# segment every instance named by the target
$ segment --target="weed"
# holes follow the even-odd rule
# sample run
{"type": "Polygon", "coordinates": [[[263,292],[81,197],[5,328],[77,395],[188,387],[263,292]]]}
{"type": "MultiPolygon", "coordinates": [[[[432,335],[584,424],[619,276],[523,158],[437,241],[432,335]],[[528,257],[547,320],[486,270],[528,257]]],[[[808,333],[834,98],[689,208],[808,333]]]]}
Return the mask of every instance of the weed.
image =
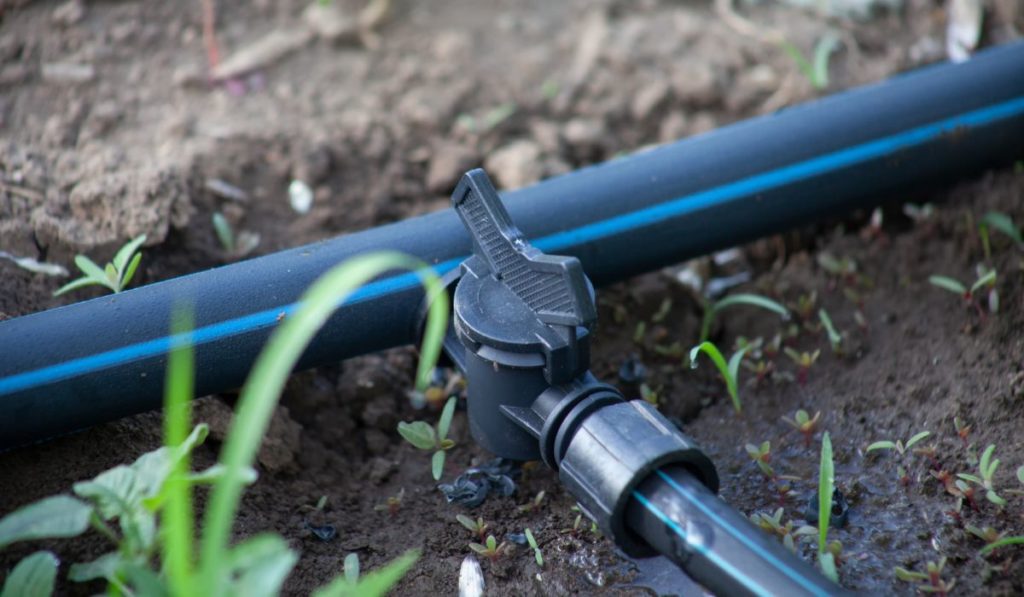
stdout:
{"type": "Polygon", "coordinates": [[[897,579],[916,584],[919,591],[927,593],[934,593],[941,597],[945,597],[954,588],[956,581],[945,582],[940,576],[946,563],[946,557],[941,557],[938,562],[929,561],[926,565],[926,572],[911,571],[901,567],[894,567],[894,573],[897,579]]]}
{"type": "Polygon", "coordinates": [[[770,441],[765,441],[759,446],[752,444],[746,444],[745,448],[748,454],[757,465],[764,476],[771,480],[777,479],[776,471],[770,466],[771,456],[771,448],[770,441]]]}
{"type": "Polygon", "coordinates": [[[396,516],[402,504],[405,492],[404,488],[401,488],[396,495],[387,497],[384,503],[373,506],[375,511],[386,511],[392,517],[396,516]]]}
{"type": "Polygon", "coordinates": [[[489,559],[493,563],[502,555],[506,552],[508,547],[504,541],[499,545],[493,535],[488,535],[484,545],[482,544],[473,542],[469,544],[470,549],[480,555],[489,559]]]}
{"type": "Polygon", "coordinates": [[[989,235],[989,228],[994,229],[1002,233],[1008,237],[1019,247],[1024,245],[1024,239],[1020,231],[1009,216],[1000,212],[990,211],[983,215],[978,224],[978,230],[986,260],[991,262],[991,245],[989,235]]]}
{"type": "Polygon", "coordinates": [[[783,524],[782,519],[784,509],[779,506],[772,515],[761,513],[755,513],[749,518],[755,525],[765,531],[778,536],[789,550],[796,553],[796,541],[803,537],[808,537],[818,533],[814,526],[804,525],[794,530],[794,524],[791,520],[783,524]]]}
{"type": "Polygon", "coordinates": [[[75,258],[75,265],[85,275],[63,286],[53,293],[55,297],[83,287],[95,285],[103,286],[109,289],[115,294],[125,289],[133,277],[141,260],[142,254],[138,250],[145,241],[147,237],[143,234],[128,242],[118,250],[112,262],[108,262],[104,268],[100,268],[96,263],[86,256],[78,254],[75,258]]]}
{"type": "Polygon", "coordinates": [[[482,517],[478,517],[475,521],[471,518],[462,514],[458,514],[456,517],[457,521],[463,526],[475,534],[482,541],[484,541],[489,524],[485,523],[482,517]]]}
{"type": "Polygon", "coordinates": [[[525,533],[529,546],[533,549],[535,560],[538,566],[543,567],[544,565],[544,561],[542,552],[530,528],[526,528],[525,533]]]}
{"type": "Polygon", "coordinates": [[[960,416],[954,416],[954,426],[958,436],[961,440],[965,449],[969,446],[968,439],[972,427],[966,424],[960,416]]]}
{"type": "Polygon", "coordinates": [[[747,293],[731,295],[718,301],[705,303],[700,336],[700,343],[704,343],[709,339],[712,327],[716,317],[724,309],[731,306],[745,305],[757,307],[777,313],[784,320],[788,320],[790,316],[789,311],[776,301],[760,295],[747,293]]]}
{"type": "Polygon", "coordinates": [[[512,102],[507,102],[488,109],[484,113],[479,119],[475,116],[467,113],[461,114],[456,118],[456,124],[461,128],[470,133],[482,134],[490,131],[515,114],[518,109],[517,103],[512,102]]]}
{"type": "Polygon", "coordinates": [[[801,294],[795,303],[789,305],[797,314],[801,321],[808,321],[812,319],[817,305],[817,292],[813,291],[807,294],[801,294]]]}
{"type": "Polygon", "coordinates": [[[857,263],[848,257],[838,258],[827,252],[820,252],[817,257],[817,262],[820,267],[835,278],[843,280],[848,285],[852,286],[856,284],[858,280],[857,276],[858,268],[857,263]]]}
{"type": "Polygon", "coordinates": [[[838,35],[832,31],[826,31],[816,44],[810,62],[792,42],[781,38],[779,42],[785,53],[791,57],[799,70],[813,87],[819,91],[826,89],[829,83],[829,60],[831,55],[835,50],[840,41],[838,35]]]}
{"type": "Polygon", "coordinates": [[[843,345],[843,337],[836,329],[833,324],[831,318],[823,307],[818,312],[819,319],[827,334],[831,348],[834,354],[841,356],[844,354],[843,345]]]}
{"type": "Polygon", "coordinates": [[[657,390],[652,390],[646,383],[640,384],[640,393],[642,399],[656,407],[659,405],[660,392],[661,388],[657,390]]]}
{"type": "Polygon", "coordinates": [[[522,513],[532,513],[540,508],[547,493],[543,490],[535,494],[534,498],[527,503],[518,507],[518,511],[522,513]]]}
{"type": "Polygon", "coordinates": [[[805,352],[799,352],[790,347],[785,347],[784,352],[799,368],[797,372],[796,379],[800,385],[805,385],[808,379],[810,370],[820,356],[820,350],[816,349],[813,353],[805,352]]]}
{"type": "Polygon", "coordinates": [[[689,356],[692,369],[697,367],[697,358],[700,352],[706,353],[718,370],[726,385],[728,393],[731,399],[736,412],[741,414],[742,408],[737,385],[739,367],[746,352],[750,347],[748,346],[738,351],[731,356],[728,363],[715,345],[707,340],[691,349],[689,356]]]}
{"type": "Polygon", "coordinates": [[[903,206],[903,213],[917,225],[921,225],[930,222],[934,218],[935,210],[933,204],[927,203],[919,205],[911,203],[908,203],[903,206]]]}
{"type": "Polygon", "coordinates": [[[389,593],[390,589],[401,579],[416,561],[417,557],[416,552],[408,552],[378,569],[365,575],[361,574],[359,559],[357,554],[351,553],[346,556],[343,566],[343,575],[336,578],[330,583],[314,592],[311,597],[381,597],[389,593]]]}
{"type": "Polygon", "coordinates": [[[756,375],[753,379],[748,380],[748,385],[758,388],[765,384],[769,378],[772,378],[774,373],[774,362],[761,359],[753,363],[746,361],[742,361],[742,366],[756,375]]]}
{"type": "Polygon", "coordinates": [[[222,213],[216,211],[212,217],[212,223],[217,237],[223,250],[229,255],[233,257],[243,257],[255,250],[260,241],[260,236],[252,232],[244,231],[236,235],[230,224],[222,213]]]}
{"type": "Polygon", "coordinates": [[[996,470],[1001,462],[998,458],[992,459],[995,448],[995,444],[990,444],[981,455],[978,466],[978,471],[980,476],[964,473],[957,474],[957,477],[962,480],[971,482],[985,489],[986,491],[985,498],[989,501],[1001,508],[1007,504],[1006,500],[998,495],[994,488],[993,478],[996,470]]]}
{"type": "Polygon", "coordinates": [[[453,397],[448,399],[435,429],[423,421],[416,421],[411,423],[403,422],[398,423],[398,432],[411,444],[422,451],[433,451],[431,470],[434,479],[439,481],[442,475],[446,456],[446,451],[454,447],[455,442],[447,437],[451,421],[453,417],[457,399],[453,397]]]}
{"type": "Polygon", "coordinates": [[[819,565],[824,575],[834,582],[838,583],[838,577],[836,555],[834,551],[829,549],[827,538],[833,503],[834,481],[834,466],[831,441],[829,433],[825,431],[822,440],[819,475],[818,503],[818,559],[819,565]]]}
{"type": "Polygon", "coordinates": [[[965,531],[983,541],[987,544],[991,544],[996,542],[1003,538],[1004,534],[991,527],[980,528],[976,526],[968,524],[964,528],[965,531]]]}
{"type": "Polygon", "coordinates": [[[782,420],[803,435],[805,446],[810,447],[814,435],[818,429],[821,417],[821,411],[816,412],[813,418],[809,416],[807,411],[800,409],[795,414],[793,418],[789,418],[783,417],[782,420]]]}
{"type": "Polygon", "coordinates": [[[990,312],[994,313],[998,311],[998,293],[995,287],[997,276],[997,272],[993,269],[980,272],[978,277],[969,289],[958,280],[950,277],[935,275],[929,277],[929,282],[936,287],[952,292],[961,296],[965,306],[976,310],[980,318],[984,319],[984,312],[981,306],[976,300],[976,293],[984,287],[988,286],[988,307],[990,312]]]}
{"type": "Polygon", "coordinates": [[[1024,545],[1024,536],[1011,536],[1009,537],[1004,537],[983,547],[980,551],[981,556],[986,557],[995,550],[1006,546],[1015,545],[1024,545]]]}

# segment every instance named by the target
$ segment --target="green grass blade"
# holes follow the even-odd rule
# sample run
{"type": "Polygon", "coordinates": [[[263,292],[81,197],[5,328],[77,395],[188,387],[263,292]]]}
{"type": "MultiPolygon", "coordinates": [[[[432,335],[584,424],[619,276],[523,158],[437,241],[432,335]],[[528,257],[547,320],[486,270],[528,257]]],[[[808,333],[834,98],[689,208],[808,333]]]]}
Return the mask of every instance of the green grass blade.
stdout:
{"type": "Polygon", "coordinates": [[[742,360],[745,355],[753,346],[748,345],[735,352],[730,358],[728,364],[729,377],[732,378],[737,385],[738,383],[738,378],[739,370],[742,360]]]}
{"type": "Polygon", "coordinates": [[[784,306],[777,302],[761,295],[746,293],[742,293],[729,296],[715,303],[713,308],[716,313],[727,307],[741,305],[757,307],[774,312],[784,319],[789,319],[790,315],[789,311],[784,306]]]}
{"type": "Polygon", "coordinates": [[[420,555],[418,550],[411,550],[380,568],[364,575],[356,587],[352,586],[344,576],[337,577],[327,585],[318,589],[313,593],[311,597],[383,597],[396,585],[415,563],[420,555]]]}
{"type": "Polygon", "coordinates": [[[229,253],[233,253],[235,249],[235,237],[230,225],[224,215],[219,212],[215,212],[212,217],[212,223],[217,237],[223,249],[229,253]]]}
{"type": "MultiPolygon", "coordinates": [[[[193,529],[194,525],[191,489],[192,484],[188,478],[190,471],[190,451],[186,449],[171,464],[171,469],[163,490],[165,497],[163,508],[161,546],[164,566],[171,593],[178,595],[193,595],[192,585],[193,563],[190,557],[194,547],[193,529]]],[[[193,327],[193,315],[191,310],[179,307],[175,310],[171,326],[171,336],[177,343],[168,356],[168,367],[165,382],[164,425],[164,441],[169,450],[182,445],[187,441],[191,424],[191,400],[193,396],[194,370],[194,354],[191,345],[191,331],[193,327]]]]}
{"type": "Polygon", "coordinates": [[[448,316],[448,297],[438,276],[421,261],[396,252],[378,252],[360,256],[335,267],[318,279],[304,294],[297,309],[272,335],[267,345],[259,356],[243,388],[234,422],[223,447],[220,459],[228,473],[214,486],[204,519],[201,563],[203,586],[210,591],[219,591],[224,558],[243,485],[242,471],[251,465],[287,379],[305,348],[341,302],[347,299],[354,291],[382,273],[397,269],[417,271],[431,299],[417,379],[421,387],[426,387],[440,351],[448,316]]]}
{"type": "Polygon", "coordinates": [[[437,439],[439,443],[448,437],[448,433],[455,409],[457,400],[454,398],[449,398],[445,405],[440,418],[437,429],[437,439]]]}
{"type": "Polygon", "coordinates": [[[828,431],[823,434],[822,443],[819,476],[819,501],[818,505],[819,515],[818,545],[819,555],[825,553],[827,548],[827,536],[830,523],[834,486],[834,466],[831,440],[828,431]]]}
{"type": "Polygon", "coordinates": [[[437,450],[432,457],[432,475],[435,481],[440,480],[442,476],[445,462],[446,460],[446,452],[443,450],[437,450]]]}
{"type": "Polygon", "coordinates": [[[907,442],[905,446],[905,450],[909,450],[912,446],[921,441],[925,439],[931,435],[930,431],[923,431],[916,434],[910,438],[907,442]]]}
{"type": "Polygon", "coordinates": [[[813,76],[811,80],[812,84],[819,90],[825,89],[829,83],[829,61],[839,42],[839,37],[832,31],[827,31],[820,39],[816,45],[814,50],[813,61],[813,76]]]}
{"type": "Polygon", "coordinates": [[[970,290],[973,293],[979,289],[987,285],[993,285],[996,280],[996,270],[991,270],[977,279],[970,290]]]}
{"type": "Polygon", "coordinates": [[[834,351],[841,346],[842,337],[836,330],[830,317],[825,309],[821,308],[818,312],[819,318],[826,331],[831,345],[834,351]]]}
{"type": "Polygon", "coordinates": [[[141,246],[147,239],[147,235],[143,234],[135,238],[127,243],[119,249],[112,262],[115,268],[119,272],[123,272],[132,256],[141,246]]]}
{"type": "Polygon", "coordinates": [[[696,368],[697,362],[697,358],[700,352],[704,352],[711,360],[718,370],[725,383],[736,412],[740,413],[742,408],[738,395],[735,379],[730,375],[730,369],[723,356],[716,346],[709,341],[705,341],[691,349],[690,354],[691,367],[696,368]]]}
{"type": "Polygon", "coordinates": [[[795,63],[798,69],[808,81],[814,84],[814,69],[810,62],[806,59],[800,50],[791,42],[784,40],[780,44],[785,53],[788,54],[795,63]]]}
{"type": "Polygon", "coordinates": [[[961,295],[966,294],[967,288],[959,281],[949,277],[936,275],[934,275],[929,277],[929,282],[935,286],[961,295]]]}
{"type": "Polygon", "coordinates": [[[980,550],[979,555],[986,556],[993,551],[1002,547],[1013,545],[1020,545],[1024,544],[1024,536],[1013,536],[1009,537],[1006,537],[985,546],[980,550]]]}
{"type": "Polygon", "coordinates": [[[142,254],[138,252],[131,261],[126,271],[124,271],[120,280],[119,281],[119,289],[122,290],[128,286],[134,275],[141,261],[142,254]]]}
{"type": "Polygon", "coordinates": [[[54,298],[74,290],[88,286],[97,285],[104,285],[100,282],[98,282],[89,277],[81,277],[63,286],[53,293],[54,298]]]}

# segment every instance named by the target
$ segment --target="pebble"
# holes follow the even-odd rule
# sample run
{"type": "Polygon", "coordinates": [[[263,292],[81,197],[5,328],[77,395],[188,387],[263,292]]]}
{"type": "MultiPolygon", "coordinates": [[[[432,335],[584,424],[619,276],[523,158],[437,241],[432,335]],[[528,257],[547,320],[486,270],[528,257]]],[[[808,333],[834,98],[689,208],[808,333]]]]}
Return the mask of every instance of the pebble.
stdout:
{"type": "Polygon", "coordinates": [[[635,95],[631,104],[631,113],[634,119],[639,120],[644,120],[649,116],[668,99],[671,91],[669,86],[664,80],[658,79],[642,87],[639,92],[635,95]]]}
{"type": "Polygon", "coordinates": [[[82,0],[70,0],[56,7],[51,14],[51,19],[54,24],[65,27],[73,25],[81,22],[85,14],[85,7],[82,0]]]}
{"type": "Polygon", "coordinates": [[[305,214],[309,212],[313,203],[313,192],[309,185],[300,180],[296,179],[289,184],[288,191],[290,204],[294,211],[299,214],[305,214]]]}
{"type": "Polygon", "coordinates": [[[494,176],[500,186],[507,189],[519,188],[540,180],[543,174],[543,168],[541,162],[541,150],[538,144],[529,140],[518,140],[502,147],[491,154],[485,161],[485,169],[494,176]]]}
{"type": "Polygon", "coordinates": [[[309,3],[302,13],[302,17],[307,26],[315,32],[317,36],[328,41],[335,42],[356,41],[358,38],[359,26],[355,17],[345,13],[339,2],[326,3],[318,1],[309,3]]]}
{"type": "Polygon", "coordinates": [[[93,65],[66,62],[44,63],[41,69],[41,74],[44,81],[61,84],[77,84],[91,82],[95,77],[95,69],[93,65]]]}
{"type": "Polygon", "coordinates": [[[477,162],[477,154],[465,145],[449,141],[441,141],[434,147],[430,158],[426,176],[426,184],[429,191],[433,193],[445,193],[450,192],[461,176],[477,162]]]}

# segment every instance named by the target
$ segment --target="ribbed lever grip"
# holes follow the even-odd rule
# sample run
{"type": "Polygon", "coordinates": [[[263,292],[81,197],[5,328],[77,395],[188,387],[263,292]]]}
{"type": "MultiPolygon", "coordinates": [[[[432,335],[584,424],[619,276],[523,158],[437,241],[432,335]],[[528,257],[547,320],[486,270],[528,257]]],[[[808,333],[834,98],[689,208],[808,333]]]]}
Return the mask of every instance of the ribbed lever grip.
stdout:
{"type": "Polygon", "coordinates": [[[512,222],[488,176],[482,169],[475,169],[464,174],[452,197],[453,206],[473,239],[475,255],[485,262],[492,273],[529,307],[543,323],[572,326],[588,325],[596,321],[596,312],[580,262],[574,257],[545,255],[530,244],[512,222]]]}

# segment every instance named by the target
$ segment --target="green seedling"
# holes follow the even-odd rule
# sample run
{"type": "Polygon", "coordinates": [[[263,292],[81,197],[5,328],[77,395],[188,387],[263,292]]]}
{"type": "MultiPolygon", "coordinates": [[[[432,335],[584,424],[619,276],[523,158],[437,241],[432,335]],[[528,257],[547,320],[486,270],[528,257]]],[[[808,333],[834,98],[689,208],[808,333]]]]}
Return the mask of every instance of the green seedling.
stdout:
{"type": "Polygon", "coordinates": [[[759,337],[752,340],[747,338],[744,336],[738,336],[734,343],[733,350],[736,352],[746,349],[746,354],[754,359],[761,359],[763,355],[763,348],[764,342],[763,338],[759,337]]]}
{"type": "Polygon", "coordinates": [[[484,544],[477,543],[473,542],[469,544],[470,549],[480,555],[489,559],[493,563],[502,555],[507,551],[507,545],[504,541],[499,545],[493,535],[488,535],[484,544]]]}
{"type": "Polygon", "coordinates": [[[784,509],[779,506],[772,515],[757,513],[751,515],[750,520],[761,529],[780,538],[785,546],[793,553],[797,552],[796,542],[803,537],[809,537],[817,534],[817,530],[814,526],[804,525],[794,530],[794,523],[790,520],[783,524],[782,519],[784,509]]]}
{"type": "Polygon", "coordinates": [[[343,566],[343,574],[326,586],[319,589],[313,593],[311,597],[383,597],[390,593],[391,588],[399,582],[417,560],[416,552],[410,552],[393,560],[381,568],[366,574],[361,574],[359,559],[357,554],[351,553],[346,556],[343,566]]]}
{"type": "Polygon", "coordinates": [[[929,277],[929,281],[932,285],[959,295],[967,308],[975,308],[980,318],[984,318],[984,311],[976,299],[976,293],[984,287],[988,286],[988,307],[990,312],[994,313],[998,311],[999,300],[996,287],[997,275],[995,269],[982,272],[969,289],[958,280],[950,277],[935,275],[929,277]]]}
{"type": "Polygon", "coordinates": [[[817,432],[821,418],[821,412],[818,410],[812,419],[807,411],[799,409],[792,418],[782,417],[782,420],[801,434],[804,438],[805,447],[810,447],[815,433],[817,432]]]}
{"type": "Polygon", "coordinates": [[[960,438],[965,449],[969,447],[968,437],[969,437],[972,427],[966,424],[960,416],[954,416],[954,426],[958,437],[960,438]]]}
{"type": "Polygon", "coordinates": [[[819,565],[824,575],[834,582],[838,583],[838,578],[836,554],[830,547],[827,538],[831,515],[834,489],[834,465],[831,440],[828,431],[823,434],[820,461],[818,498],[819,496],[818,513],[818,559],[819,565]]]}
{"type": "Polygon", "coordinates": [[[790,41],[783,39],[779,42],[783,50],[795,63],[798,69],[812,86],[816,90],[821,91],[827,88],[829,83],[829,61],[832,54],[836,49],[840,40],[837,34],[832,31],[828,31],[816,42],[811,60],[806,59],[802,52],[790,41]]]}
{"type": "Polygon", "coordinates": [[[704,343],[709,339],[712,327],[716,318],[721,311],[729,307],[743,305],[756,307],[774,312],[784,320],[788,320],[790,316],[789,312],[784,306],[773,300],[757,294],[742,293],[728,296],[716,302],[706,302],[704,306],[704,313],[701,328],[700,343],[704,343]]]}
{"type": "Polygon", "coordinates": [[[639,389],[642,399],[656,407],[659,405],[661,387],[657,390],[652,390],[646,383],[642,383],[639,389]]]}
{"type": "Polygon", "coordinates": [[[416,421],[411,423],[399,422],[398,431],[410,444],[423,451],[433,451],[431,470],[434,480],[440,480],[444,467],[446,455],[446,451],[454,447],[455,442],[447,437],[457,400],[453,398],[449,398],[443,410],[436,429],[423,421],[416,421]]]}
{"type": "Polygon", "coordinates": [[[798,367],[796,378],[797,382],[801,385],[805,385],[809,377],[809,373],[811,368],[816,362],[820,356],[820,350],[816,349],[813,353],[807,352],[799,352],[790,347],[785,347],[784,352],[798,367]]]}
{"type": "Polygon", "coordinates": [[[843,280],[849,285],[854,286],[858,281],[857,277],[858,267],[856,262],[848,257],[838,258],[827,252],[820,252],[817,257],[817,264],[828,273],[835,278],[843,280]]]}
{"type": "Polygon", "coordinates": [[[647,326],[645,321],[639,321],[636,325],[633,336],[633,342],[638,345],[642,344],[647,330],[647,326]]]}
{"type": "Polygon", "coordinates": [[[1024,536],[1011,536],[1009,537],[1004,537],[983,547],[980,551],[980,555],[986,557],[995,550],[1004,547],[1012,545],[1024,545],[1024,536]]]}
{"type": "Polygon", "coordinates": [[[456,118],[456,123],[459,127],[468,132],[482,134],[490,131],[515,114],[518,109],[517,103],[512,102],[507,102],[486,110],[480,118],[468,113],[461,114],[456,118]]]}
{"type": "Polygon", "coordinates": [[[819,320],[826,332],[833,353],[841,357],[844,353],[843,344],[843,337],[835,328],[831,319],[826,310],[823,308],[818,311],[819,320]]]}
{"type": "Polygon", "coordinates": [[[518,507],[518,511],[522,513],[530,513],[538,510],[541,506],[547,493],[543,490],[538,492],[531,501],[518,507]]]}
{"type": "Polygon", "coordinates": [[[964,528],[966,532],[984,541],[987,545],[995,543],[1003,538],[1004,534],[991,527],[980,528],[974,525],[967,524],[964,528]]]}
{"type": "Polygon", "coordinates": [[[88,286],[98,285],[106,287],[114,293],[118,293],[125,289],[132,279],[141,260],[142,254],[138,250],[145,241],[147,237],[143,234],[128,242],[118,250],[112,262],[107,263],[105,268],[101,268],[87,256],[79,255],[75,256],[75,265],[85,275],[63,286],[52,294],[59,296],[71,291],[88,286]]]}
{"type": "Polygon", "coordinates": [[[995,472],[1001,461],[997,458],[993,459],[995,444],[990,444],[981,455],[978,466],[978,471],[980,476],[964,473],[956,474],[959,479],[973,483],[985,489],[985,495],[986,499],[1001,508],[1007,504],[1007,501],[996,493],[993,480],[995,472]]]}
{"type": "Polygon", "coordinates": [[[669,298],[665,298],[660,305],[658,311],[652,315],[651,320],[654,323],[660,323],[670,314],[672,307],[672,300],[669,298]]]}
{"type": "Polygon", "coordinates": [[[462,514],[458,514],[456,517],[457,521],[463,526],[475,534],[481,542],[485,540],[486,532],[489,527],[488,523],[485,523],[482,517],[479,517],[475,520],[462,514]]]}
{"type": "Polygon", "coordinates": [[[774,362],[768,361],[763,359],[752,362],[744,360],[741,365],[756,376],[747,382],[749,386],[756,388],[763,386],[768,380],[773,377],[774,371],[774,362]]]}
{"type": "Polygon", "coordinates": [[[236,235],[230,224],[224,215],[220,212],[215,212],[212,216],[212,223],[217,237],[224,252],[233,257],[243,257],[254,251],[259,244],[260,240],[259,234],[244,231],[236,235]]]}
{"type": "Polygon", "coordinates": [[[733,354],[727,363],[721,353],[715,345],[709,341],[705,341],[691,349],[689,356],[691,368],[695,369],[697,365],[697,359],[700,353],[704,352],[711,360],[719,372],[726,385],[727,390],[737,414],[742,413],[742,405],[738,393],[738,384],[737,386],[739,368],[743,358],[749,346],[733,354]]]}
{"type": "Polygon", "coordinates": [[[817,292],[813,291],[808,294],[801,294],[795,303],[789,305],[797,314],[800,320],[806,322],[811,320],[814,314],[817,303],[817,292]]]}
{"type": "Polygon", "coordinates": [[[911,203],[903,205],[903,213],[917,225],[921,225],[930,222],[934,217],[935,209],[933,204],[927,203],[919,205],[911,203]]]}
{"type": "Polygon", "coordinates": [[[773,480],[778,477],[770,464],[771,458],[771,448],[770,441],[764,441],[759,446],[752,444],[746,444],[745,449],[750,457],[755,462],[759,469],[766,478],[773,480]]]}
{"type": "Polygon", "coordinates": [[[1000,212],[990,211],[983,215],[978,224],[978,230],[986,260],[991,262],[991,247],[989,229],[993,229],[998,231],[1010,238],[1018,247],[1024,246],[1024,237],[1008,215],[1000,212]]]}
{"type": "Polygon", "coordinates": [[[401,507],[405,492],[404,488],[401,488],[396,495],[387,497],[384,503],[375,505],[374,508],[375,511],[386,512],[392,517],[396,516],[401,507]]]}
{"type": "Polygon", "coordinates": [[[544,567],[544,561],[542,552],[530,528],[526,528],[525,533],[529,546],[533,549],[535,561],[539,567],[544,567]]]}
{"type": "Polygon", "coordinates": [[[902,456],[916,444],[931,435],[929,431],[923,431],[914,435],[904,444],[901,440],[891,441],[887,440],[877,441],[869,445],[866,450],[867,453],[877,450],[894,450],[902,456]]]}
{"type": "Polygon", "coordinates": [[[925,593],[933,593],[941,597],[946,597],[956,584],[955,579],[947,583],[940,577],[947,560],[945,556],[937,562],[928,561],[926,567],[926,572],[911,571],[901,567],[894,567],[894,573],[897,579],[915,584],[918,590],[925,593]]]}

